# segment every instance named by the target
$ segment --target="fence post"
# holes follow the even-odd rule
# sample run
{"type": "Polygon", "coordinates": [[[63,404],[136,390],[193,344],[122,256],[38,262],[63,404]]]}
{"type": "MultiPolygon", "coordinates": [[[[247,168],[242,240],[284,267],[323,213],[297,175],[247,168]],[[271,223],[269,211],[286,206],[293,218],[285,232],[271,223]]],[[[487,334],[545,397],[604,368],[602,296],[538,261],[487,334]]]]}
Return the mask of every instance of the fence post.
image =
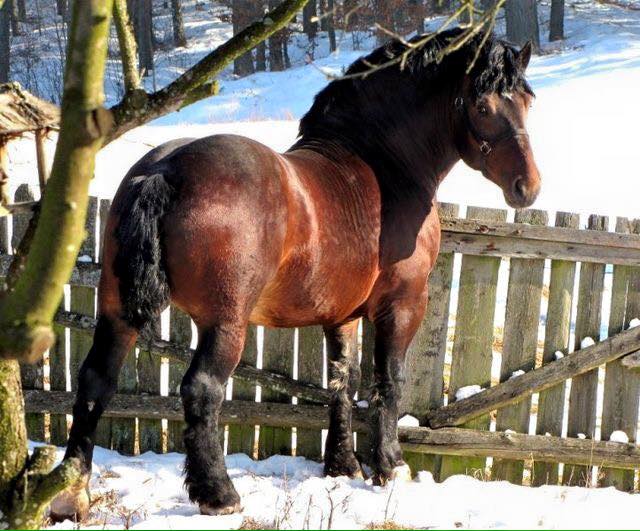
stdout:
{"type": "MultiPolygon", "coordinates": [[[[254,457],[255,451],[255,433],[256,429],[255,425],[229,425],[228,430],[228,435],[227,454],[238,453],[244,453],[250,457],[254,457]]],[[[242,355],[242,360],[255,367],[257,360],[257,327],[254,325],[249,325],[247,329],[244,349],[242,355]]],[[[256,401],[256,386],[238,379],[234,379],[233,382],[232,398],[238,400],[256,401]]]]}
{"type": "MultiPolygon", "coordinates": [[[[572,307],[576,268],[576,263],[562,260],[552,260],[551,269],[548,306],[545,327],[545,338],[543,354],[543,365],[556,361],[555,353],[559,351],[566,355],[569,349],[572,307]]],[[[541,435],[549,434],[553,436],[562,436],[566,387],[566,381],[551,388],[541,392],[539,396],[536,434],[541,435]]],[[[534,462],[532,477],[532,485],[537,486],[545,484],[558,485],[558,463],[534,462]]],[[[556,216],[556,226],[577,229],[579,225],[579,215],[570,213],[558,212],[556,216]]]]}
{"type": "MultiPolygon", "coordinates": [[[[298,335],[298,380],[322,386],[323,380],[323,331],[321,326],[299,328],[298,335]]],[[[296,433],[296,455],[318,461],[322,459],[322,431],[297,428],[296,433]]],[[[303,399],[298,403],[306,403],[303,399]]]]}
{"type": "MultiPolygon", "coordinates": [[[[620,430],[626,433],[630,442],[635,442],[638,422],[638,403],[640,392],[640,375],[622,366],[620,359],[606,364],[604,389],[601,440],[605,441],[609,439],[613,431],[620,430]]],[[[640,317],[640,268],[636,267],[615,265],[614,272],[608,335],[612,336],[627,328],[632,319],[640,317]]],[[[601,486],[613,486],[620,490],[630,492],[634,490],[634,470],[603,468],[601,486]]],[[[617,218],[616,232],[627,233],[640,233],[640,222],[633,227],[627,218],[617,218]]]]}
{"type": "MultiPolygon", "coordinates": [[[[449,402],[453,402],[457,391],[462,387],[476,384],[482,387],[489,387],[491,380],[492,349],[494,330],[494,321],[498,276],[501,258],[464,255],[462,261],[456,318],[456,326],[452,356],[452,363],[449,390],[449,402]]],[[[478,469],[484,474],[486,458],[455,457],[445,456],[442,460],[440,476],[442,480],[456,474],[472,474],[478,469]]],[[[482,221],[506,221],[506,211],[474,207],[468,207],[467,218],[482,221]]],[[[484,430],[488,430],[490,423],[489,415],[485,415],[467,423],[462,427],[484,430]]]]}
{"type": "MultiPolygon", "coordinates": [[[[583,263],[581,265],[580,274],[575,339],[575,350],[580,349],[583,338],[590,337],[597,342],[602,338],[600,332],[601,324],[601,310],[604,287],[605,264],[583,263]]],[[[598,370],[595,369],[572,379],[569,404],[568,425],[567,437],[577,437],[580,432],[588,438],[594,438],[596,425],[596,411],[598,376],[598,370]]],[[[563,485],[591,485],[591,476],[592,466],[566,465],[563,472],[563,485]]],[[[608,218],[596,215],[590,215],[588,229],[606,231],[608,227],[608,218]]]]}
{"type": "MultiPolygon", "coordinates": [[[[43,359],[33,364],[20,364],[22,385],[24,389],[43,389],[44,382],[43,377],[43,359]]],[[[28,437],[32,440],[37,441],[45,441],[45,423],[43,414],[29,413],[25,417],[28,437]]],[[[18,247],[28,227],[32,214],[30,213],[23,213],[13,215],[13,226],[12,245],[14,252],[18,247]]],[[[34,192],[30,185],[26,184],[20,184],[15,193],[15,202],[30,201],[34,201],[34,192]]]]}
{"type": "MultiPolygon", "coordinates": [[[[264,327],[263,354],[263,368],[289,376],[292,375],[294,347],[294,339],[295,329],[274,329],[264,327]]],[[[260,426],[258,455],[261,460],[275,454],[291,455],[292,446],[291,441],[292,432],[291,428],[281,428],[266,426],[260,426]]],[[[279,402],[290,403],[290,396],[266,389],[262,389],[261,401],[266,402],[279,402]]]]}
{"type": "MultiPolygon", "coordinates": [[[[541,259],[529,259],[511,258],[510,263],[509,278],[503,339],[503,346],[500,378],[501,382],[508,380],[516,370],[528,372],[534,369],[536,356],[545,260],[541,259]]],[[[531,397],[514,405],[506,407],[497,411],[496,424],[496,431],[504,431],[508,429],[523,433],[528,433],[531,407],[531,397]]],[[[504,480],[517,484],[522,484],[524,461],[493,459],[491,479],[504,480]]],[[[548,219],[547,212],[536,210],[517,210],[515,217],[515,223],[527,223],[533,225],[547,225],[548,219]]]]}
{"type": "MultiPolygon", "coordinates": [[[[440,253],[429,278],[429,299],[424,319],[407,353],[406,362],[406,373],[407,377],[400,406],[400,414],[407,413],[417,418],[424,426],[426,413],[443,405],[443,377],[447,340],[451,287],[453,276],[454,253],[440,253]]],[[[438,480],[441,457],[437,455],[406,451],[403,458],[414,474],[420,470],[431,471],[435,479],[438,480]]],[[[458,216],[459,206],[454,204],[442,203],[438,206],[440,217],[454,218],[458,216]]]]}
{"type": "MultiPolygon", "coordinates": [[[[192,330],[190,317],[175,306],[170,306],[170,341],[187,346],[191,344],[192,330]]],[[[168,421],[167,452],[185,452],[183,435],[185,424],[183,421],[168,421]]],[[[186,369],[186,365],[170,361],[169,364],[169,396],[180,396],[180,386],[186,369]]]]}

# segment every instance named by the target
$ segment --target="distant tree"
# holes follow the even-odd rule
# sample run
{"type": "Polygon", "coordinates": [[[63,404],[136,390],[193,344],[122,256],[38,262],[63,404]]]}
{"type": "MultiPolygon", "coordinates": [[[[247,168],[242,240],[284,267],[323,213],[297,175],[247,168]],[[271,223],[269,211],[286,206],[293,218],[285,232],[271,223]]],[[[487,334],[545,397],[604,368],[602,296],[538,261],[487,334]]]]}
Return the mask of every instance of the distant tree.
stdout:
{"type": "Polygon", "coordinates": [[[266,44],[262,41],[256,48],[256,71],[266,71],[267,67],[266,48],[266,44]]]}
{"type": "Polygon", "coordinates": [[[303,30],[306,34],[309,40],[312,41],[315,37],[317,33],[318,27],[317,21],[312,20],[317,17],[317,4],[316,0],[312,0],[308,2],[303,11],[303,30]]]}
{"type": "Polygon", "coordinates": [[[554,41],[564,39],[564,12],[565,4],[564,0],[552,0],[551,5],[549,41],[554,41]]]}
{"type": "Polygon", "coordinates": [[[531,41],[534,50],[539,50],[540,45],[538,17],[536,0],[508,0],[504,6],[505,13],[507,36],[508,40],[519,45],[524,45],[527,41],[531,41]]]}
{"type": "MultiPolygon", "coordinates": [[[[287,37],[286,28],[273,34],[268,41],[270,71],[281,71],[285,69],[285,57],[284,42],[287,37]]],[[[278,5],[279,0],[269,0],[269,8],[272,9],[278,5]]]]}
{"type": "Polygon", "coordinates": [[[66,18],[67,6],[67,1],[65,0],[56,0],[57,14],[61,16],[64,20],[66,18]]]}
{"type": "Polygon", "coordinates": [[[334,22],[335,20],[335,5],[334,0],[327,0],[327,11],[326,15],[328,38],[329,36],[330,50],[331,52],[335,51],[337,47],[336,41],[335,26],[334,22]]]}
{"type": "Polygon", "coordinates": [[[184,47],[187,43],[184,27],[184,21],[183,23],[181,0],[171,0],[173,33],[174,45],[178,47],[184,47]]]}
{"type": "Polygon", "coordinates": [[[9,81],[10,67],[10,35],[11,13],[11,4],[6,0],[0,9],[0,84],[9,81]]]}
{"type": "MultiPolygon", "coordinates": [[[[232,0],[232,22],[234,36],[245,29],[254,19],[256,2],[252,0],[232,0]]],[[[251,51],[234,60],[234,73],[239,76],[245,76],[254,72],[254,66],[251,51]]]]}
{"type": "Polygon", "coordinates": [[[22,22],[26,22],[27,18],[26,5],[25,0],[16,0],[17,6],[18,19],[22,22]]]}
{"type": "Polygon", "coordinates": [[[20,20],[20,16],[19,11],[18,4],[17,0],[6,0],[6,2],[10,4],[11,10],[11,30],[13,34],[17,36],[21,34],[20,23],[19,25],[20,20]]]}
{"type": "Polygon", "coordinates": [[[389,33],[395,31],[394,25],[393,8],[391,0],[373,0],[374,16],[375,22],[379,28],[376,30],[377,44],[381,45],[387,42],[391,38],[389,33]]]}
{"type": "Polygon", "coordinates": [[[129,14],[133,24],[135,39],[137,44],[139,68],[145,77],[148,76],[153,69],[153,38],[152,15],[152,0],[127,0],[129,14]]]}

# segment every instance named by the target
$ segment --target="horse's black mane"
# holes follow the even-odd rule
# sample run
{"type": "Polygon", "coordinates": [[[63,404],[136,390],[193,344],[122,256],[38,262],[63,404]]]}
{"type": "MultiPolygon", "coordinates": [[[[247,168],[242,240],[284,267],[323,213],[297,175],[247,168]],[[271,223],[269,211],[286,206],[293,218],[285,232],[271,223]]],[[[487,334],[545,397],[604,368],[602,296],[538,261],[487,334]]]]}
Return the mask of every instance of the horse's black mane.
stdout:
{"type": "MultiPolygon", "coordinates": [[[[464,79],[470,79],[471,85],[465,94],[470,100],[492,92],[505,93],[521,90],[532,93],[518,59],[519,50],[490,34],[483,43],[483,35],[477,35],[457,50],[440,57],[440,52],[463,33],[461,29],[453,29],[437,34],[423,46],[412,51],[404,63],[378,68],[401,56],[407,49],[406,43],[395,40],[379,48],[350,66],[343,78],[333,81],[317,95],[311,108],[300,122],[299,140],[290,150],[304,148],[319,152],[341,164],[347,152],[356,155],[372,169],[380,185],[383,225],[394,228],[395,233],[383,229],[381,238],[388,241],[406,239],[406,233],[418,234],[422,221],[429,212],[440,179],[459,158],[456,142],[459,120],[454,108],[455,99],[463,94],[464,79]],[[467,69],[473,65],[467,78],[467,69]]],[[[398,256],[408,256],[413,250],[407,247],[398,256]]],[[[425,36],[413,38],[414,43],[425,36]]]]}
{"type": "MultiPolygon", "coordinates": [[[[299,137],[308,139],[326,136],[322,132],[326,125],[330,125],[330,137],[335,139],[336,129],[341,120],[349,122],[350,111],[356,115],[363,110],[356,107],[361,96],[375,83],[380,86],[380,92],[386,89],[393,93],[399,89],[399,84],[416,85],[424,98],[438,87],[449,86],[456,82],[473,62],[470,74],[475,97],[494,92],[505,93],[521,90],[534,94],[517,62],[518,49],[506,42],[498,39],[492,33],[482,44],[483,34],[476,35],[458,50],[445,55],[438,63],[439,55],[449,44],[461,35],[463,29],[455,28],[437,34],[425,44],[408,55],[406,61],[377,69],[397,58],[407,50],[407,45],[398,40],[393,40],[353,63],[345,73],[345,78],[333,81],[317,95],[313,105],[300,122],[299,137]]],[[[424,39],[425,35],[419,35],[408,41],[414,43],[424,39]]],[[[412,101],[397,101],[397,106],[412,105],[412,101]]]]}

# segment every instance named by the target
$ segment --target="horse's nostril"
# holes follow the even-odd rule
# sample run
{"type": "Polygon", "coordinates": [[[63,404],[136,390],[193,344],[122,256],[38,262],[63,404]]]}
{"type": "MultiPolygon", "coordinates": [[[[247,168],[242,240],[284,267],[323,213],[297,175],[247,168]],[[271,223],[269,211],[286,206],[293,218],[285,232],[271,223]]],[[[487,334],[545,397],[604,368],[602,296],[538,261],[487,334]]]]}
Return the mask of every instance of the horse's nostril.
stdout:
{"type": "Polygon", "coordinates": [[[514,195],[523,200],[527,195],[527,188],[524,177],[518,177],[514,180],[513,187],[514,195]]]}

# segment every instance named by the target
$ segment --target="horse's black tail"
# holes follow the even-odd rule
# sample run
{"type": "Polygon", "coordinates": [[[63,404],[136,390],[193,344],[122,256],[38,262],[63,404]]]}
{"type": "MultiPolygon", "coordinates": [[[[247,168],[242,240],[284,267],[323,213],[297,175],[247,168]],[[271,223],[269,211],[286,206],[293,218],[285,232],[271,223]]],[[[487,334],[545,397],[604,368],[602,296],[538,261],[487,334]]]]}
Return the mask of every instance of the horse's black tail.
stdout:
{"type": "Polygon", "coordinates": [[[160,313],[168,305],[170,294],[167,276],[163,261],[161,223],[170,206],[175,191],[162,174],[134,176],[125,184],[126,188],[120,196],[117,207],[118,221],[116,236],[118,247],[113,270],[119,279],[120,296],[124,320],[139,330],[143,330],[148,325],[154,326],[160,313]]]}

